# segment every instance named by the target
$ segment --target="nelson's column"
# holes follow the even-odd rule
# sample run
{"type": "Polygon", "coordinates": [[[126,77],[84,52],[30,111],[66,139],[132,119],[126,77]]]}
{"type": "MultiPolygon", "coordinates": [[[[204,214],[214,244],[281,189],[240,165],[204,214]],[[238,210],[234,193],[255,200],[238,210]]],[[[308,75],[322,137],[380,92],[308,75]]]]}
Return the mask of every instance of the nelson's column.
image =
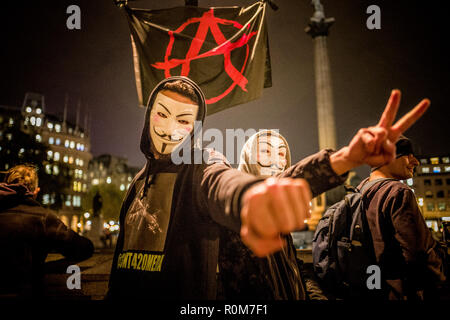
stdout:
{"type": "MultiPolygon", "coordinates": [[[[320,149],[329,148],[336,149],[337,145],[333,101],[333,97],[331,81],[329,60],[327,50],[327,37],[331,26],[335,20],[334,18],[326,18],[323,7],[319,0],[312,0],[311,3],[314,8],[314,13],[310,20],[309,25],[304,31],[313,38],[314,46],[315,89],[316,93],[317,111],[319,146],[320,149]]],[[[311,218],[307,224],[314,230],[321,217],[326,205],[325,198],[325,193],[314,199],[314,204],[311,218]]]]}

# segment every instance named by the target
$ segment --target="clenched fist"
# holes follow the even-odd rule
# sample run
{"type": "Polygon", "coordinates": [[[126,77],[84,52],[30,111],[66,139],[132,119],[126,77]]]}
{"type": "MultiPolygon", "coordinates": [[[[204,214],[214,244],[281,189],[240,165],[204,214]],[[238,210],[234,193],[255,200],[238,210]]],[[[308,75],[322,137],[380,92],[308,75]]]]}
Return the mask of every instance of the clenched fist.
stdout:
{"type": "Polygon", "coordinates": [[[241,219],[242,223],[241,232],[241,237],[243,241],[257,256],[262,257],[266,256],[281,249],[285,244],[281,236],[283,234],[288,234],[293,231],[305,229],[305,220],[310,219],[310,209],[311,193],[310,188],[306,180],[301,179],[281,178],[283,179],[269,178],[255,185],[245,192],[243,199],[243,204],[241,212],[241,219]]]}

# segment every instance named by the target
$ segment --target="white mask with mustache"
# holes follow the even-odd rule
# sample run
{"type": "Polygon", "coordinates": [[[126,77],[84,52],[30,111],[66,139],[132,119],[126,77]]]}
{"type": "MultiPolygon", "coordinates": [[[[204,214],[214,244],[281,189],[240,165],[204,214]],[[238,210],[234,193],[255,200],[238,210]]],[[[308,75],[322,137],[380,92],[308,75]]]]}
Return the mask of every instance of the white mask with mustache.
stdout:
{"type": "Polygon", "coordinates": [[[283,172],[286,167],[287,161],[286,157],[287,155],[287,147],[283,140],[276,136],[271,135],[267,136],[258,137],[257,156],[257,164],[260,177],[261,175],[266,177],[275,175],[279,173],[283,172]]]}
{"type": "Polygon", "coordinates": [[[188,136],[193,129],[198,112],[199,106],[195,104],[189,104],[178,101],[167,96],[160,92],[159,92],[156,97],[151,110],[150,117],[150,135],[153,143],[157,151],[161,154],[170,154],[176,146],[180,144],[186,136],[188,136]]]}

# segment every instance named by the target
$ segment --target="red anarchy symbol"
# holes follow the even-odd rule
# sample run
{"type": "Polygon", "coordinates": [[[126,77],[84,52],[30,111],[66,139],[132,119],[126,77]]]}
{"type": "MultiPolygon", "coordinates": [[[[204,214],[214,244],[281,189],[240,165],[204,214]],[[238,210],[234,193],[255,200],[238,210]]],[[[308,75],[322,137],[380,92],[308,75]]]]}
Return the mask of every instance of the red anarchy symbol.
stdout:
{"type": "Polygon", "coordinates": [[[212,104],[220,100],[230,93],[237,84],[243,91],[247,92],[246,86],[248,81],[243,74],[247,61],[249,52],[249,48],[248,41],[258,32],[252,32],[249,34],[244,34],[235,42],[231,42],[225,38],[218,25],[218,24],[231,25],[239,29],[243,29],[242,25],[235,21],[218,18],[214,16],[213,8],[203,14],[202,17],[193,18],[189,19],[174,31],[169,31],[170,40],[166,50],[164,62],[157,62],[151,65],[155,68],[164,70],[166,78],[171,76],[170,70],[182,64],[181,73],[182,76],[188,76],[190,71],[190,62],[194,60],[219,55],[224,55],[224,69],[233,82],[223,93],[215,97],[206,100],[206,104],[212,104]],[[186,55],[185,59],[169,59],[172,51],[175,39],[173,33],[181,33],[188,25],[199,22],[197,32],[186,55]],[[242,67],[240,71],[235,68],[231,61],[231,51],[246,45],[246,56],[242,67]],[[213,36],[218,46],[215,48],[202,54],[199,53],[209,30],[211,30],[213,36]]]}

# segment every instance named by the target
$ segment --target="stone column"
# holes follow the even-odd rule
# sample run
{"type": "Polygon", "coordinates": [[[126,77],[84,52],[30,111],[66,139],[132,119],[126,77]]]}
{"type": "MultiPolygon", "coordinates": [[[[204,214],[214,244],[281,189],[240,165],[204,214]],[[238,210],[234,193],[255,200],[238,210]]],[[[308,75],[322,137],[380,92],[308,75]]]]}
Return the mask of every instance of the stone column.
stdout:
{"type": "MultiPolygon", "coordinates": [[[[309,26],[304,30],[313,38],[314,46],[315,89],[316,91],[317,115],[318,125],[319,149],[329,148],[336,149],[337,145],[336,138],[336,132],[334,115],[333,96],[330,71],[330,66],[327,49],[327,37],[329,33],[329,29],[336,19],[332,18],[325,18],[323,7],[319,0],[312,0],[311,3],[315,10],[313,15],[310,19],[309,26]]],[[[314,230],[318,222],[322,215],[326,201],[325,194],[321,194],[321,199],[314,200],[311,218],[308,223],[310,228],[314,230]]]]}

